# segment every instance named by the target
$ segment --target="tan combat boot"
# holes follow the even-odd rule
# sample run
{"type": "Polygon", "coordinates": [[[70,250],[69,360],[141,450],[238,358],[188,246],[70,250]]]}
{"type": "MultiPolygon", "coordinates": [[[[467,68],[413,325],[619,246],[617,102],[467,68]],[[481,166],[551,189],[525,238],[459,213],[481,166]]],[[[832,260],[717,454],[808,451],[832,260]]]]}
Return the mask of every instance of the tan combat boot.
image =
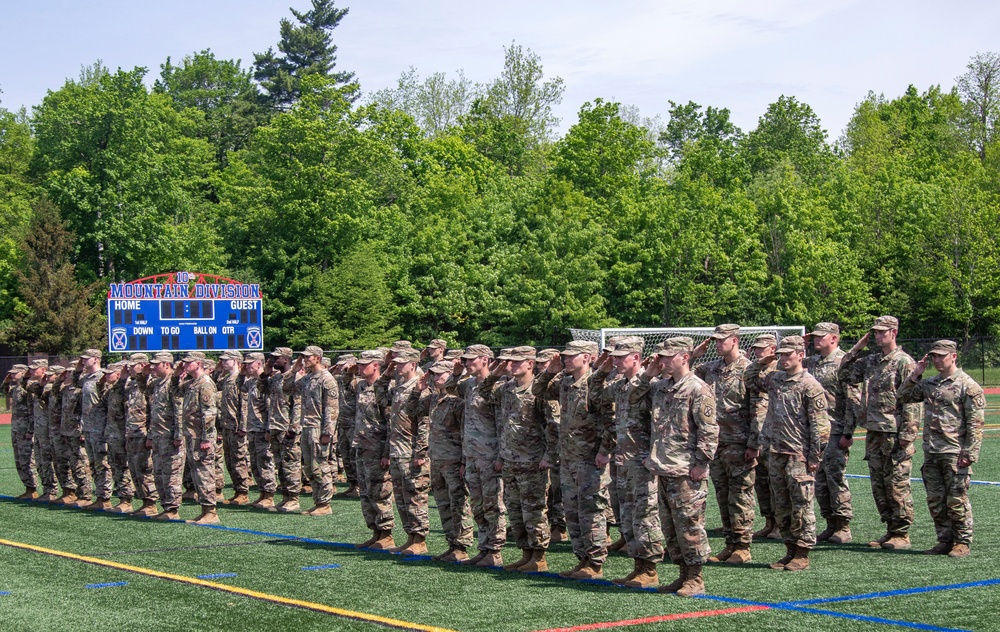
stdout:
{"type": "Polygon", "coordinates": [[[571,575],[570,578],[588,580],[603,578],[603,569],[601,564],[590,562],[583,564],[580,570],[571,575]]]}
{"type": "Polygon", "coordinates": [[[412,543],[407,547],[400,551],[400,553],[407,556],[412,555],[427,555],[426,539],[425,536],[418,534],[414,534],[412,543]]]}
{"type": "Polygon", "coordinates": [[[380,530],[374,529],[372,535],[369,539],[365,541],[355,545],[355,548],[366,548],[370,546],[380,538],[381,534],[380,530]]]}
{"type": "Polygon", "coordinates": [[[431,557],[433,561],[440,561],[450,554],[451,554],[455,546],[449,545],[448,549],[444,552],[440,554],[431,557]]]}
{"type": "Polygon", "coordinates": [[[303,511],[301,515],[314,516],[324,516],[332,514],[332,509],[328,503],[324,503],[322,504],[318,504],[312,509],[308,511],[303,511]]]}
{"type": "Polygon", "coordinates": [[[839,517],[835,522],[836,530],[830,537],[828,541],[832,544],[840,545],[850,543],[854,540],[849,526],[850,521],[839,517]]]}
{"type": "Polygon", "coordinates": [[[565,542],[569,540],[566,530],[562,527],[557,527],[553,529],[552,528],[550,542],[555,543],[565,542]]]}
{"type": "Polygon", "coordinates": [[[33,487],[26,487],[26,491],[20,495],[15,498],[21,500],[34,500],[38,498],[37,492],[37,488],[33,487]]]}
{"type": "Polygon", "coordinates": [[[91,503],[83,507],[81,509],[92,511],[109,511],[112,507],[110,499],[98,497],[91,503]]]}
{"type": "Polygon", "coordinates": [[[157,515],[157,509],[156,511],[155,501],[144,499],[142,507],[133,513],[132,516],[151,518],[157,515]]]}
{"type": "Polygon", "coordinates": [[[217,513],[216,507],[213,505],[205,505],[202,510],[202,514],[194,520],[186,521],[191,524],[204,525],[217,525],[221,523],[217,513]]]}
{"type": "Polygon", "coordinates": [[[156,515],[153,519],[159,521],[166,521],[179,520],[179,514],[177,508],[165,508],[162,512],[156,515]]]}
{"type": "Polygon", "coordinates": [[[950,542],[938,542],[934,547],[928,550],[924,551],[925,554],[930,555],[944,555],[949,554],[953,547],[953,544],[950,542]]]}
{"type": "Polygon", "coordinates": [[[545,549],[532,549],[532,555],[530,560],[518,568],[518,571],[523,573],[542,572],[546,572],[548,569],[545,549]]]}
{"type": "Polygon", "coordinates": [[[770,568],[777,570],[783,570],[786,564],[787,564],[794,558],[797,548],[795,544],[786,542],[786,555],[776,562],[769,565],[770,568]]]}
{"type": "Polygon", "coordinates": [[[683,585],[687,578],[688,566],[685,562],[681,561],[679,564],[679,577],[671,583],[667,585],[658,587],[657,591],[660,593],[676,593],[683,585]]]}
{"type": "Polygon", "coordinates": [[[623,585],[634,578],[643,568],[643,561],[635,557],[633,569],[627,576],[620,578],[612,579],[611,582],[617,585],[623,585]]]}
{"type": "Polygon", "coordinates": [[[702,575],[702,565],[693,565],[688,568],[687,577],[681,588],[677,590],[677,595],[685,597],[691,597],[697,595],[705,594],[705,587],[702,575]]]}
{"type": "Polygon", "coordinates": [[[469,556],[467,555],[465,547],[459,546],[454,546],[441,557],[439,561],[453,563],[460,563],[468,560],[469,556]]]}
{"type": "Polygon", "coordinates": [[[50,490],[41,496],[37,499],[39,502],[46,503],[50,503],[54,502],[57,498],[57,492],[54,490],[50,490]]]}
{"type": "Polygon", "coordinates": [[[401,553],[405,549],[409,547],[413,544],[415,536],[411,533],[407,533],[407,539],[404,544],[387,549],[389,552],[396,553],[401,553]]]}
{"type": "Polygon", "coordinates": [[[622,550],[626,548],[627,543],[624,537],[618,537],[620,538],[608,547],[608,552],[617,552],[622,550]]]}
{"type": "MultiPolygon", "coordinates": [[[[313,490],[310,483],[304,483],[301,487],[301,492],[299,493],[306,495],[311,495],[313,492],[313,490]]],[[[336,493],[335,490],[334,493],[336,493]]]]}
{"type": "Polygon", "coordinates": [[[753,539],[763,539],[768,537],[770,533],[774,530],[775,526],[775,519],[772,517],[767,517],[765,523],[764,527],[757,531],[753,533],[753,539]]]}
{"type": "Polygon", "coordinates": [[[971,551],[969,545],[964,543],[956,543],[948,554],[949,557],[956,558],[966,557],[970,555],[971,551]]]}
{"type": "Polygon", "coordinates": [[[571,577],[578,572],[587,564],[586,560],[579,560],[578,564],[573,568],[569,570],[559,573],[560,577],[567,578],[571,577]]]}
{"type": "Polygon", "coordinates": [[[275,506],[273,501],[274,493],[262,491],[259,498],[250,506],[257,509],[263,509],[267,510],[275,506]]]}
{"type": "Polygon", "coordinates": [[[357,484],[349,485],[349,488],[342,494],[346,497],[360,498],[360,492],[359,488],[357,484]]]}
{"type": "Polygon", "coordinates": [[[277,509],[278,512],[283,513],[299,513],[301,510],[299,502],[298,495],[289,495],[286,499],[277,509]]]}
{"type": "Polygon", "coordinates": [[[624,583],[624,586],[632,588],[650,588],[658,586],[659,580],[655,562],[644,560],[640,560],[640,571],[634,575],[631,579],[624,583]]]}
{"type": "Polygon", "coordinates": [[[477,567],[483,568],[502,567],[503,565],[502,554],[498,551],[487,551],[483,558],[474,564],[477,567]]]}
{"type": "Polygon", "coordinates": [[[726,563],[732,565],[737,565],[747,563],[753,560],[750,550],[750,546],[747,544],[735,544],[733,552],[725,562],[726,563]]]}
{"type": "Polygon", "coordinates": [[[825,529],[816,536],[816,540],[819,542],[823,542],[828,541],[837,530],[837,518],[828,518],[826,521],[827,525],[825,529]]]}
{"type": "Polygon", "coordinates": [[[230,499],[223,500],[221,504],[229,505],[242,506],[248,504],[249,502],[248,494],[245,492],[238,492],[230,499]]]}
{"type": "Polygon", "coordinates": [[[784,570],[789,571],[799,571],[809,569],[809,561],[808,557],[810,549],[802,547],[796,547],[795,553],[792,559],[784,566],[784,570]]]}
{"type": "Polygon", "coordinates": [[[64,491],[62,495],[57,499],[52,504],[67,506],[73,504],[78,500],[74,489],[68,491],[64,491]]]}
{"type": "Polygon", "coordinates": [[[532,549],[528,548],[522,548],[522,557],[518,561],[509,563],[503,566],[503,570],[511,571],[516,570],[530,561],[533,553],[532,549]]]}
{"type": "Polygon", "coordinates": [[[373,550],[390,550],[395,547],[395,542],[394,542],[391,530],[387,530],[383,531],[378,531],[379,537],[366,548],[373,550]]]}
{"type": "Polygon", "coordinates": [[[118,505],[111,509],[110,510],[111,513],[124,514],[131,514],[133,511],[132,500],[131,496],[126,498],[120,498],[118,505]]]}
{"type": "Polygon", "coordinates": [[[869,547],[874,548],[881,548],[883,544],[889,541],[893,537],[891,533],[887,533],[877,540],[871,541],[868,544],[869,547]]]}
{"type": "Polygon", "coordinates": [[[462,565],[471,566],[475,565],[487,555],[490,552],[486,550],[481,550],[475,556],[465,560],[461,562],[462,565]]]}
{"type": "Polygon", "coordinates": [[[906,550],[911,548],[911,542],[908,534],[904,534],[902,535],[895,535],[881,545],[881,548],[889,550],[906,550]]]}
{"type": "Polygon", "coordinates": [[[708,561],[714,563],[723,562],[729,559],[732,555],[735,550],[736,545],[730,543],[726,543],[724,549],[714,556],[710,557],[708,561]]]}
{"type": "Polygon", "coordinates": [[[182,502],[195,502],[197,497],[194,489],[188,489],[183,492],[182,497],[182,502]]]}

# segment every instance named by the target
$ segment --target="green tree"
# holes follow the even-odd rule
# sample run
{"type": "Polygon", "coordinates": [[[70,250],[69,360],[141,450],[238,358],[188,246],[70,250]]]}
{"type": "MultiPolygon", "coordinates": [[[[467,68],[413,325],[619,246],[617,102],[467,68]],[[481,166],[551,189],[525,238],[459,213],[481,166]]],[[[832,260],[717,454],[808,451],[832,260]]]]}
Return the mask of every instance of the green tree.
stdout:
{"type": "Polygon", "coordinates": [[[966,105],[963,120],[971,145],[978,153],[981,161],[985,162],[987,158],[987,149],[994,143],[1000,123],[1000,55],[992,52],[976,54],[967,66],[967,72],[960,76],[956,80],[958,90],[966,105]]]}
{"type": "Polygon", "coordinates": [[[23,242],[32,214],[31,203],[36,194],[35,189],[27,177],[34,144],[27,115],[23,109],[16,113],[0,108],[0,331],[10,324],[11,319],[18,308],[23,306],[17,295],[17,278],[15,272],[21,267],[22,255],[19,245],[23,242]]]}
{"type": "Polygon", "coordinates": [[[380,90],[371,96],[370,102],[384,108],[400,110],[410,115],[427,136],[436,137],[447,133],[459,124],[460,119],[470,113],[473,102],[481,95],[482,86],[466,78],[463,71],[458,71],[456,78],[450,80],[444,72],[434,73],[422,80],[414,67],[400,75],[396,88],[380,90]]]}

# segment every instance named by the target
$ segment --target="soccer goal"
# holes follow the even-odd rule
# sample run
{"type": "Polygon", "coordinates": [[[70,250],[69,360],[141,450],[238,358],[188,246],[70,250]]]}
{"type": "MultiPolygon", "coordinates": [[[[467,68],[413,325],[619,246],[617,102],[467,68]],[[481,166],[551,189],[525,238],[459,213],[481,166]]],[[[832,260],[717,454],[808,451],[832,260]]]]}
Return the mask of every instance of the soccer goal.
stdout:
{"type": "MultiPolygon", "coordinates": [[[[610,338],[622,336],[638,336],[644,338],[647,355],[657,343],[674,336],[690,336],[696,345],[713,333],[715,327],[691,327],[687,328],[605,328],[597,330],[581,329],[570,329],[573,340],[583,340],[597,342],[602,350],[610,338]]],[[[740,327],[740,349],[750,358],[754,357],[750,347],[758,334],[767,333],[774,335],[779,342],[784,336],[797,335],[802,336],[805,332],[805,326],[775,326],[740,327]]],[[[710,344],[705,355],[693,363],[697,364],[717,358],[715,346],[710,344]]]]}

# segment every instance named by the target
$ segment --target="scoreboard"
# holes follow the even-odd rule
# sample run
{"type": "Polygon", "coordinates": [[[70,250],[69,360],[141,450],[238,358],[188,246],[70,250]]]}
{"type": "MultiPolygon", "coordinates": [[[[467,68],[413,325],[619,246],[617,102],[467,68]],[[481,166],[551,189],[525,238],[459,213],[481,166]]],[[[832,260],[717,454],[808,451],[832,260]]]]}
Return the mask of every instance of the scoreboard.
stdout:
{"type": "Polygon", "coordinates": [[[137,280],[132,282],[111,284],[108,294],[107,305],[109,351],[113,353],[148,351],[184,351],[259,350],[263,350],[262,302],[259,285],[242,283],[214,275],[182,272],[176,272],[137,280]]]}

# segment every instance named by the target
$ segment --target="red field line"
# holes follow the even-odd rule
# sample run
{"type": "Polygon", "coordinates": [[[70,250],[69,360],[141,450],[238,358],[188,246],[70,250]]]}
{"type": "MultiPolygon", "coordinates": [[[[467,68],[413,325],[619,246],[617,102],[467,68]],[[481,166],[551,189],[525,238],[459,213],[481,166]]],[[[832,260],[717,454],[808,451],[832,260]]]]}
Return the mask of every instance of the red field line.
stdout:
{"type": "Polygon", "coordinates": [[[987,387],[989,388],[984,388],[984,394],[989,395],[996,395],[1000,394],[1000,387],[987,387]]]}
{"type": "Polygon", "coordinates": [[[11,422],[11,414],[7,413],[5,414],[0,414],[0,425],[9,425],[11,422]]]}
{"type": "Polygon", "coordinates": [[[581,632],[591,630],[597,630],[618,627],[622,627],[671,621],[751,612],[770,609],[769,606],[747,606],[731,608],[689,612],[625,620],[587,624],[562,628],[554,628],[536,631],[537,632],[581,632]]]}

